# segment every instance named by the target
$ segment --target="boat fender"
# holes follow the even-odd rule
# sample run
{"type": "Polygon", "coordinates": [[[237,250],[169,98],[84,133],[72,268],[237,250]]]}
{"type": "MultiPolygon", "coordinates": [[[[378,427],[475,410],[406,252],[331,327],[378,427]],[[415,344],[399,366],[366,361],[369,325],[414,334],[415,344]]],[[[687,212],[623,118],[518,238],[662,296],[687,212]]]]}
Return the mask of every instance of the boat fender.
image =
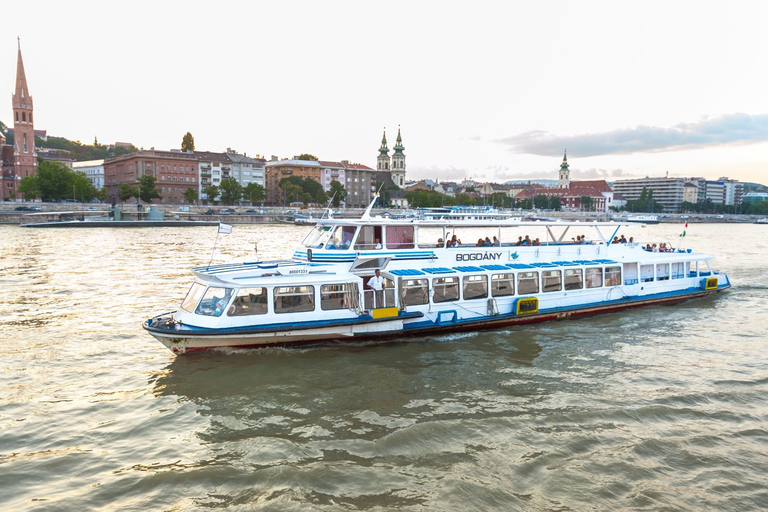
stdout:
{"type": "Polygon", "coordinates": [[[308,261],[312,261],[312,251],[311,249],[307,249],[307,259],[308,261]]]}

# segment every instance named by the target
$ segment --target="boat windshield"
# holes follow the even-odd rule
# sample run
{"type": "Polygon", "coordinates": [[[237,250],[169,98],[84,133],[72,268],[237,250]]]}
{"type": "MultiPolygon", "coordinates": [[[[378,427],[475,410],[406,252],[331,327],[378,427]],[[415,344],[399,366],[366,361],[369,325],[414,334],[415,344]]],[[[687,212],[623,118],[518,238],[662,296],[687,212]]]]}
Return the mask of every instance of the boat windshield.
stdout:
{"type": "Polygon", "coordinates": [[[209,287],[205,292],[195,310],[196,314],[208,316],[221,316],[226,309],[233,295],[233,289],[221,287],[209,287]]]}
{"type": "Polygon", "coordinates": [[[304,240],[304,246],[314,248],[323,248],[331,250],[345,250],[350,247],[354,238],[356,230],[356,226],[343,225],[335,226],[327,226],[317,225],[304,240]]]}

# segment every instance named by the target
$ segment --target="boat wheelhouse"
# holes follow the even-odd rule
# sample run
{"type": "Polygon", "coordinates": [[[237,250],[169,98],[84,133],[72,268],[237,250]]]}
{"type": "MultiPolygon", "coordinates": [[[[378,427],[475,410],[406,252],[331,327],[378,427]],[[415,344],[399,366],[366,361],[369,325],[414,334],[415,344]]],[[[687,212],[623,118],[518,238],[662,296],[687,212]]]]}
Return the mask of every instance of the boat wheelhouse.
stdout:
{"type": "Polygon", "coordinates": [[[718,292],[731,286],[727,275],[711,267],[712,256],[678,248],[670,252],[647,252],[640,243],[613,243],[622,222],[533,222],[516,219],[398,219],[370,217],[370,206],[361,219],[320,219],[289,260],[234,263],[194,268],[195,280],[179,310],[148,319],[142,326],[176,354],[222,347],[288,346],[302,343],[354,339],[369,340],[498,327],[597,314],[653,304],[676,303],[718,292]],[[373,290],[371,279],[378,270],[384,281],[383,290],[373,290]]]}

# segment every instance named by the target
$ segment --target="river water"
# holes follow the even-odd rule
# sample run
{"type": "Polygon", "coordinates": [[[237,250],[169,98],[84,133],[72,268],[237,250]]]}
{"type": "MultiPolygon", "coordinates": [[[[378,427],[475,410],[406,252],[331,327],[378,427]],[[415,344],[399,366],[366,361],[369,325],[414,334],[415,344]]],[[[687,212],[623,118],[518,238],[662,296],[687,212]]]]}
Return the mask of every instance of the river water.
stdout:
{"type": "MultiPolygon", "coordinates": [[[[216,227],[132,229],[36,229],[0,225],[0,349],[0,508],[4,510],[186,510],[191,509],[276,510],[751,510],[768,509],[768,235],[768,225],[690,225],[686,244],[716,254],[716,267],[730,273],[734,288],[716,296],[673,307],[654,307],[585,319],[466,334],[430,337],[379,344],[356,343],[299,349],[233,350],[177,357],[140,329],[145,317],[174,309],[187,291],[193,266],[208,263],[216,237],[216,227]]],[[[236,225],[232,234],[219,236],[213,263],[256,259],[286,257],[308,229],[278,225],[236,225]]],[[[639,242],[676,241],[682,226],[663,225],[625,230],[639,242]]]]}

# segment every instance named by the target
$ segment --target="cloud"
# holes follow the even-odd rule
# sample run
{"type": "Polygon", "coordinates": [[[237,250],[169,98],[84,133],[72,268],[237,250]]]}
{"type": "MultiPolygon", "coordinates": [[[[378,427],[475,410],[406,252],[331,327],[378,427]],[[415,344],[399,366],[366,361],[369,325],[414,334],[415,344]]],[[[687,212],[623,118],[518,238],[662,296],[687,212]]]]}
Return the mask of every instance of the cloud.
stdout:
{"type": "Polygon", "coordinates": [[[561,153],[567,148],[580,157],[647,152],[660,152],[716,146],[758,143],[768,141],[768,114],[750,115],[742,113],[737,113],[710,118],[706,118],[694,123],[681,123],[670,128],[643,126],[613,130],[609,132],[562,136],[554,135],[544,131],[531,131],[497,141],[514,153],[550,156],[561,153]]]}

